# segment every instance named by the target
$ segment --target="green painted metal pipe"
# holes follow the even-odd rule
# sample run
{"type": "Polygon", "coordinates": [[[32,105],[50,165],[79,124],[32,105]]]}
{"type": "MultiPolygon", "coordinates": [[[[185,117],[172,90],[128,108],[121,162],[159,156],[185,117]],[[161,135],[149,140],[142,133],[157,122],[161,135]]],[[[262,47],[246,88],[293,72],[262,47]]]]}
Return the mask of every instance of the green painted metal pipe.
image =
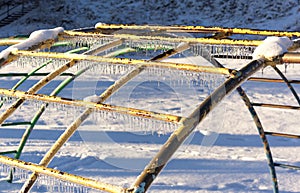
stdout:
{"type": "Polygon", "coordinates": [[[12,126],[25,125],[29,125],[32,123],[30,122],[8,122],[4,123],[0,126],[12,126]]]}
{"type": "Polygon", "coordinates": [[[18,152],[16,150],[12,150],[10,151],[0,152],[0,155],[11,154],[18,152]]]}

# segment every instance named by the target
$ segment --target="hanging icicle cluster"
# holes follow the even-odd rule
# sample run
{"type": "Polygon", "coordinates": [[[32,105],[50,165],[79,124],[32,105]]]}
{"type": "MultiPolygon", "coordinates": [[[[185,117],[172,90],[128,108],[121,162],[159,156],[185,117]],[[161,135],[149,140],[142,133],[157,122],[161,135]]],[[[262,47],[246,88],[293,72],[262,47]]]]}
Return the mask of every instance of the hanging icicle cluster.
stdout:
{"type": "Polygon", "coordinates": [[[91,37],[75,36],[71,36],[73,37],[69,37],[65,38],[65,41],[69,42],[71,46],[76,48],[79,47],[88,47],[92,49],[109,42],[113,41],[113,39],[108,37],[91,37]]]}
{"type": "Polygon", "coordinates": [[[191,46],[191,49],[194,54],[202,56],[208,54],[208,52],[211,56],[224,58],[243,59],[247,59],[252,56],[253,51],[254,53],[255,46],[249,46],[229,45],[219,45],[201,44],[195,44],[191,46]]]}
{"type": "Polygon", "coordinates": [[[23,56],[21,57],[20,57],[15,61],[11,63],[12,65],[14,64],[18,65],[16,66],[22,68],[27,69],[28,67],[33,68],[35,68],[42,65],[47,63],[48,64],[47,66],[49,70],[49,68],[53,70],[54,70],[64,64],[70,61],[66,59],[57,59],[41,57],[23,56]]]}
{"type": "Polygon", "coordinates": [[[4,95],[0,95],[0,102],[6,104],[10,104],[16,101],[17,99],[17,98],[9,96],[4,95]]]}
{"type": "Polygon", "coordinates": [[[90,189],[91,188],[89,188],[72,183],[59,180],[49,176],[43,175],[39,175],[36,186],[37,186],[37,189],[45,189],[46,187],[47,192],[64,193],[88,193],[90,189]]]}
{"type": "Polygon", "coordinates": [[[147,73],[147,77],[151,77],[149,78],[155,80],[155,79],[159,80],[161,79],[157,77],[163,77],[163,80],[168,83],[173,87],[185,87],[187,86],[192,87],[196,87],[196,89],[202,89],[203,91],[207,90],[209,92],[208,93],[215,89],[217,87],[222,83],[224,82],[225,78],[221,75],[214,74],[201,72],[197,72],[179,71],[174,69],[154,68],[146,68],[145,72],[147,73]]]}
{"type": "Polygon", "coordinates": [[[10,165],[2,164],[0,162],[0,178],[5,178],[9,176],[12,171],[13,174],[13,178],[15,181],[24,182],[28,179],[30,173],[29,171],[14,167],[8,166],[10,165]]]}
{"type": "Polygon", "coordinates": [[[120,75],[124,74],[134,68],[135,67],[127,65],[121,64],[114,64],[99,62],[92,62],[84,60],[79,62],[78,63],[76,66],[77,70],[85,68],[88,68],[90,72],[94,72],[98,75],[96,76],[105,75],[120,75]]]}
{"type": "Polygon", "coordinates": [[[159,40],[126,40],[124,43],[125,46],[128,47],[133,48],[137,50],[168,50],[174,48],[178,45],[178,43],[172,42],[167,42],[159,40]]]}
{"type": "Polygon", "coordinates": [[[91,118],[91,122],[88,123],[90,124],[97,125],[101,125],[102,128],[108,131],[116,131],[137,132],[141,131],[144,132],[155,132],[163,134],[166,134],[174,131],[178,126],[178,124],[162,121],[135,116],[113,112],[105,111],[96,111],[92,114],[91,118]]]}

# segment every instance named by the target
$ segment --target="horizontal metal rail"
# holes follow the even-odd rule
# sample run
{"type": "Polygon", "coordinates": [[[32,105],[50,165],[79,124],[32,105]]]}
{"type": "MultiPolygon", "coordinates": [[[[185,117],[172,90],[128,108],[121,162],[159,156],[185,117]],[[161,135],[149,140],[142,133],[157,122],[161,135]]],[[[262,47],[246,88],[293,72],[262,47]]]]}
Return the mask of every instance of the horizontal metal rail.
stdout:
{"type": "MultiPolygon", "coordinates": [[[[264,82],[282,83],[285,83],[285,81],[281,79],[271,78],[255,77],[251,77],[247,80],[251,81],[264,82]]],[[[289,83],[294,84],[300,84],[300,80],[288,80],[289,83]]]]}
{"type": "Polygon", "coordinates": [[[300,167],[298,166],[290,165],[288,164],[274,163],[274,166],[279,167],[285,168],[289,169],[300,170],[300,167]]]}
{"type": "MultiPolygon", "coordinates": [[[[19,73],[15,72],[17,73],[0,73],[0,77],[13,77],[26,76],[29,74],[27,73],[19,73]]],[[[46,73],[35,73],[31,75],[31,77],[38,76],[46,76],[50,74],[51,73],[44,72],[46,73]]],[[[71,73],[64,73],[60,74],[60,76],[72,76],[75,74],[71,73]]]]}
{"type": "Polygon", "coordinates": [[[260,103],[252,103],[253,106],[265,107],[274,108],[285,109],[300,110],[300,106],[283,105],[276,104],[260,103]]]}
{"type": "Polygon", "coordinates": [[[8,157],[0,155],[0,163],[20,168],[20,169],[27,170],[34,172],[37,172],[54,178],[73,183],[81,185],[85,187],[89,187],[95,189],[113,193],[120,193],[125,192],[124,188],[119,186],[106,183],[91,179],[71,174],[54,169],[45,167],[40,165],[15,159],[8,157]]]}
{"type": "Polygon", "coordinates": [[[296,91],[291,83],[289,83],[288,79],[286,77],[277,67],[273,65],[272,67],[275,71],[282,79],[285,82],[287,86],[290,90],[294,97],[298,103],[299,106],[300,104],[300,99],[296,91]]]}
{"type": "Polygon", "coordinates": [[[22,42],[26,39],[21,39],[17,38],[19,39],[0,39],[0,46],[8,46],[17,44],[22,42]]]}
{"type": "Polygon", "coordinates": [[[225,68],[219,68],[208,66],[200,66],[191,64],[187,64],[167,62],[150,61],[124,58],[108,58],[100,56],[87,55],[81,54],[67,54],[52,52],[42,52],[20,51],[15,51],[11,54],[14,54],[18,56],[26,56],[41,57],[61,59],[67,59],[75,61],[85,61],[83,60],[89,61],[100,62],[114,64],[121,64],[133,66],[138,66],[142,64],[143,66],[148,67],[163,68],[181,70],[196,72],[200,72],[220,74],[227,75],[234,75],[238,73],[236,70],[225,68]]]}
{"type": "Polygon", "coordinates": [[[115,112],[123,114],[126,114],[139,117],[154,119],[169,122],[178,123],[182,118],[183,117],[173,115],[153,112],[139,109],[123,107],[121,106],[117,106],[106,104],[99,104],[91,102],[89,102],[81,100],[75,100],[67,98],[63,98],[56,96],[51,96],[40,94],[32,94],[27,92],[15,90],[4,89],[0,88],[0,94],[13,97],[25,99],[23,100],[35,100],[47,102],[52,103],[58,103],[58,104],[74,106],[81,107],[85,107],[97,110],[101,110],[111,112],[115,112]]]}
{"type": "Polygon", "coordinates": [[[16,150],[12,150],[10,151],[0,152],[0,155],[13,154],[18,152],[16,150]]]}
{"type": "Polygon", "coordinates": [[[76,36],[84,37],[85,36],[98,38],[105,37],[110,37],[126,39],[137,40],[158,40],[170,42],[179,42],[192,43],[213,44],[237,45],[253,46],[257,46],[261,44],[263,42],[259,40],[238,40],[224,39],[204,38],[195,38],[191,37],[179,38],[170,37],[158,36],[153,36],[125,34],[108,34],[110,35],[92,32],[90,33],[88,32],[68,31],[64,31],[64,34],[61,35],[61,38],[66,40],[69,38],[76,36]]]}
{"type": "Polygon", "coordinates": [[[99,24],[101,25],[96,25],[96,29],[120,29],[141,30],[154,30],[172,32],[196,32],[203,33],[208,32],[206,33],[217,32],[223,32],[229,34],[242,34],[253,35],[274,36],[281,36],[296,37],[300,37],[300,32],[275,31],[273,30],[259,30],[255,29],[239,28],[228,28],[216,27],[194,26],[161,26],[141,25],[137,25],[115,24],[99,24]]]}
{"type": "Polygon", "coordinates": [[[32,123],[30,122],[7,122],[0,125],[3,126],[12,126],[25,125],[29,125],[32,123]]]}
{"type": "MultiPolygon", "coordinates": [[[[18,37],[6,38],[0,38],[0,46],[9,46],[14,45],[20,43],[21,43],[29,37],[28,35],[28,37],[24,37],[22,38],[18,37]]],[[[54,47],[61,46],[65,46],[72,45],[72,43],[68,42],[58,41],[60,42],[56,42],[51,46],[54,47]]]]}
{"type": "Polygon", "coordinates": [[[292,138],[296,139],[300,139],[300,135],[291,134],[281,133],[275,132],[271,132],[265,131],[266,136],[267,135],[281,137],[292,138]]]}
{"type": "Polygon", "coordinates": [[[291,63],[300,64],[300,53],[298,52],[290,52],[285,54],[283,54],[285,55],[280,58],[280,62],[285,63],[291,63]]]}

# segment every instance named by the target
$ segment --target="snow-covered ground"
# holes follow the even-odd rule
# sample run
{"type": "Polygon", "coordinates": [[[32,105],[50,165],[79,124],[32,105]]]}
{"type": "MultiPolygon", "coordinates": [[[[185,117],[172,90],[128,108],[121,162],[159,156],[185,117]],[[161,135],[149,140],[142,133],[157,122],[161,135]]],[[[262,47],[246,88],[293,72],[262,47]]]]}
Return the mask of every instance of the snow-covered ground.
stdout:
{"type": "MultiPolygon", "coordinates": [[[[272,192],[272,184],[263,148],[255,126],[250,115],[238,94],[233,92],[199,125],[189,140],[181,147],[167,166],[154,182],[148,192],[174,192],[178,193],[189,192],[213,193],[224,192],[252,192],[263,193],[272,192]]],[[[100,20],[107,23],[134,23],[204,25],[214,25],[232,27],[247,27],[286,30],[299,30],[299,2],[295,0],[283,1],[255,1],[244,3],[240,0],[238,4],[231,1],[202,1],[198,4],[194,1],[173,1],[175,2],[150,0],[138,2],[130,1],[98,3],[94,1],[60,1],[62,3],[41,1],[41,5],[36,11],[1,29],[0,37],[22,33],[29,33],[37,29],[62,26],[68,29],[91,26],[100,20]],[[236,10],[232,15],[228,10],[236,10]],[[49,15],[49,11],[58,13],[49,15]]],[[[91,116],[75,133],[59,152],[49,166],[60,170],[127,187],[132,184],[141,171],[174,129],[173,125],[166,125],[162,128],[161,123],[129,118],[125,116],[98,112],[91,116]]],[[[212,87],[197,84],[194,77],[184,76],[174,71],[157,71],[155,76],[152,71],[146,71],[108,100],[108,104],[127,106],[165,113],[187,116],[211,91],[212,87]]],[[[22,160],[38,163],[57,138],[80,113],[82,109],[50,104],[33,131],[21,157],[22,160]]],[[[84,74],[66,88],[59,96],[80,99],[102,92],[118,78],[120,74],[112,76],[94,70],[84,74]]],[[[252,101],[279,104],[298,105],[285,83],[259,83],[250,81],[242,85],[252,101]]],[[[298,118],[300,114],[298,110],[284,110],[256,107],[265,129],[271,131],[299,134],[298,118]]],[[[300,141],[295,139],[286,139],[275,137],[269,137],[270,142],[275,161],[292,164],[300,166],[300,141]]],[[[300,178],[299,171],[284,169],[277,169],[280,192],[287,193],[300,192],[298,185],[300,178]]],[[[25,127],[0,127],[0,151],[16,149],[25,127]]],[[[29,121],[40,106],[40,103],[28,102],[7,121],[29,121]]],[[[44,177],[31,192],[58,192],[57,187],[61,183],[44,177]]],[[[17,192],[24,183],[24,176],[18,176],[19,170],[14,183],[0,182],[0,192],[17,192]]],[[[21,71],[30,72],[34,66],[9,65],[1,68],[0,73],[21,71]]],[[[299,79],[300,65],[288,65],[285,75],[290,79],[299,79]]],[[[248,60],[234,60],[226,59],[221,61],[226,67],[239,68],[249,62],[248,60]]],[[[210,65],[201,58],[183,57],[171,60],[178,62],[210,65]]],[[[17,78],[0,77],[0,87],[10,88],[17,82],[17,78]]],[[[256,77],[279,77],[270,66],[254,75],[256,77]]],[[[49,94],[64,78],[57,78],[38,93],[49,94]]],[[[40,79],[32,77],[18,89],[25,91],[40,79]]],[[[200,79],[208,81],[214,79],[219,84],[225,77],[217,76],[210,77],[202,75],[200,79]]],[[[45,73],[54,69],[51,65],[40,71],[45,73]]],[[[60,190],[62,192],[76,192],[77,188],[60,190]]],[[[300,94],[300,85],[294,85],[296,91],[300,94]]],[[[1,114],[8,106],[8,102],[0,110],[1,114]]],[[[76,72],[78,68],[72,68],[69,72],[76,72]]],[[[0,176],[5,177],[7,173],[1,172],[0,176]]],[[[0,172],[6,169],[0,165],[0,172]]],[[[281,71],[285,71],[284,66],[280,66],[281,71]]],[[[71,186],[62,183],[61,186],[71,186]]],[[[92,189],[87,192],[97,192],[92,189]]]]}

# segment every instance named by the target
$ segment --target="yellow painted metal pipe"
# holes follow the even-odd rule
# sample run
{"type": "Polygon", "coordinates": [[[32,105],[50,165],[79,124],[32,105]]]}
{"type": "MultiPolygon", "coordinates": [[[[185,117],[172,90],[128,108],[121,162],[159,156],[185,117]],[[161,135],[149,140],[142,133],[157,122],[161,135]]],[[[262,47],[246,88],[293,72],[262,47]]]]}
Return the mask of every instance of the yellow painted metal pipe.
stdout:
{"type": "MultiPolygon", "coordinates": [[[[158,120],[169,122],[178,123],[182,118],[182,117],[169,114],[158,113],[139,109],[125,107],[99,103],[99,104],[93,102],[89,102],[80,100],[75,100],[64,98],[63,98],[56,96],[50,96],[41,94],[37,94],[21,91],[16,90],[12,90],[0,88],[0,94],[12,97],[20,98],[24,100],[35,100],[47,102],[52,103],[56,103],[64,105],[68,105],[73,106],[90,108],[95,110],[99,110],[111,112],[115,112],[123,114],[145,118],[153,119],[158,120]]],[[[106,94],[102,96],[104,97],[109,94],[106,94]]]]}
{"type": "Polygon", "coordinates": [[[146,30],[174,32],[194,32],[207,33],[222,32],[232,34],[246,34],[253,35],[274,36],[279,36],[296,37],[300,37],[300,32],[277,31],[273,30],[261,30],[257,29],[237,28],[230,28],[216,27],[194,26],[161,26],[141,25],[137,25],[115,24],[106,24],[100,23],[94,27],[97,29],[120,29],[141,30],[146,30]]]}
{"type": "MultiPolygon", "coordinates": [[[[254,77],[253,77],[251,77],[247,80],[251,81],[266,82],[270,82],[281,83],[285,83],[285,81],[281,79],[271,78],[254,77]]],[[[289,83],[294,84],[300,84],[300,80],[288,80],[289,83]]]]}
{"type": "Polygon", "coordinates": [[[287,63],[300,63],[300,53],[298,52],[291,52],[284,54],[282,57],[282,62],[287,63]]]}
{"type": "Polygon", "coordinates": [[[12,53],[18,56],[24,56],[43,57],[61,59],[65,59],[74,60],[78,61],[83,60],[91,61],[108,63],[117,64],[122,64],[136,66],[143,64],[145,67],[149,67],[166,68],[181,70],[197,72],[200,72],[211,73],[229,75],[237,73],[236,72],[236,71],[231,69],[225,68],[219,68],[207,66],[201,66],[190,64],[175,63],[167,62],[161,62],[142,60],[123,58],[109,58],[98,56],[79,54],[69,54],[50,52],[41,52],[21,51],[13,51],[12,53]]]}
{"type": "Polygon", "coordinates": [[[73,183],[78,184],[82,186],[99,190],[112,193],[120,193],[125,192],[124,188],[119,186],[106,183],[76,175],[70,174],[69,173],[54,169],[45,167],[40,165],[15,159],[8,157],[0,155],[0,163],[7,165],[8,165],[19,168],[24,170],[28,170],[33,172],[37,172],[57,179],[73,183]]]}
{"type": "Polygon", "coordinates": [[[74,36],[80,36],[84,37],[85,36],[102,38],[100,37],[110,37],[126,39],[137,40],[158,40],[170,42],[179,42],[192,43],[213,44],[235,45],[252,46],[256,46],[260,45],[262,41],[258,40],[240,40],[222,39],[206,38],[202,38],[184,37],[186,38],[180,37],[180,38],[157,36],[150,36],[143,35],[143,36],[128,34],[112,34],[110,35],[93,32],[85,32],[69,31],[65,31],[61,38],[66,40],[71,37],[74,36]]]}
{"type": "Polygon", "coordinates": [[[19,39],[0,39],[0,46],[8,46],[17,44],[22,42],[25,40],[19,39]]]}

